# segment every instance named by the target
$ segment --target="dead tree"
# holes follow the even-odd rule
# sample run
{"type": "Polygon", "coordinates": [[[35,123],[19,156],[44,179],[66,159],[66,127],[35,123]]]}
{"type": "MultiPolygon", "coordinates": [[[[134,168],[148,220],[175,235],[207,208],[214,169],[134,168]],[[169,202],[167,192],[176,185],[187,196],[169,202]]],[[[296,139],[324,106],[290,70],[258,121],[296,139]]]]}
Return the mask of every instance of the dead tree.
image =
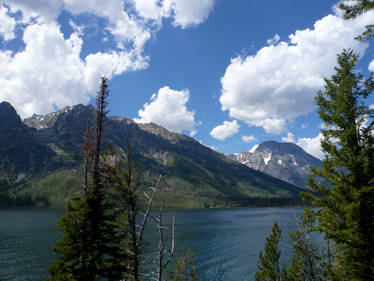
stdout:
{"type": "Polygon", "coordinates": [[[152,206],[158,192],[160,192],[160,184],[163,178],[164,177],[160,175],[155,185],[150,187],[151,192],[151,196],[145,192],[144,193],[145,197],[149,200],[148,201],[147,207],[145,213],[141,213],[142,217],[143,215],[143,220],[141,224],[139,225],[136,224],[136,229],[140,229],[139,230],[136,234],[136,242],[134,246],[134,251],[137,255],[136,264],[137,273],[137,278],[139,278],[140,264],[140,252],[143,240],[143,236],[145,227],[147,223],[149,217],[153,217],[150,213],[152,206]]]}
{"type": "Polygon", "coordinates": [[[125,280],[139,281],[141,276],[161,281],[163,277],[165,269],[171,261],[174,255],[175,237],[175,220],[174,217],[171,231],[163,222],[163,202],[156,217],[151,214],[152,206],[158,194],[165,191],[160,189],[161,183],[165,176],[160,175],[157,179],[154,185],[150,186],[149,189],[143,192],[146,199],[145,211],[141,213],[139,204],[140,204],[139,196],[141,184],[140,175],[137,170],[137,166],[133,159],[129,143],[125,161],[116,159],[114,151],[104,159],[104,169],[108,181],[114,185],[114,191],[113,196],[118,203],[118,211],[122,222],[126,227],[125,233],[123,233],[123,239],[128,241],[128,251],[130,255],[129,270],[125,280]],[[145,228],[148,222],[149,218],[153,218],[159,234],[159,238],[157,262],[157,267],[155,267],[153,272],[147,273],[141,273],[140,267],[141,265],[141,253],[145,228]],[[166,242],[170,235],[171,233],[171,248],[166,247],[166,242]],[[143,218],[139,220],[139,214],[143,218]],[[139,225],[137,222],[138,217],[139,225]]]}
{"type": "Polygon", "coordinates": [[[302,223],[294,213],[297,229],[289,233],[293,245],[294,255],[290,260],[290,268],[285,270],[284,275],[285,280],[295,280],[316,281],[320,281],[327,280],[328,272],[330,265],[329,266],[328,256],[326,257],[320,249],[310,237],[310,235],[314,230],[314,214],[308,209],[304,209],[302,216],[302,223]]]}
{"type": "Polygon", "coordinates": [[[162,281],[164,271],[173,258],[174,254],[175,242],[175,216],[173,216],[172,226],[171,233],[171,244],[170,248],[167,248],[166,243],[170,229],[163,224],[163,203],[161,203],[158,216],[156,217],[152,217],[154,220],[159,233],[158,255],[157,258],[157,268],[156,272],[157,278],[154,277],[153,280],[162,281]]]}
{"type": "Polygon", "coordinates": [[[139,171],[138,173],[136,163],[133,163],[130,145],[126,153],[126,160],[118,161],[113,164],[113,152],[104,162],[104,168],[107,181],[114,185],[113,197],[117,202],[117,211],[120,219],[119,224],[125,226],[122,232],[123,240],[126,240],[128,245],[129,261],[129,269],[127,275],[127,280],[140,281],[140,272],[141,252],[145,227],[146,227],[155,198],[160,189],[160,186],[163,176],[160,175],[154,185],[150,187],[148,192],[144,192],[147,202],[144,213],[139,211],[140,207],[140,201],[138,197],[140,192],[141,181],[139,171]],[[137,218],[140,214],[143,217],[140,224],[137,223],[137,218]]]}

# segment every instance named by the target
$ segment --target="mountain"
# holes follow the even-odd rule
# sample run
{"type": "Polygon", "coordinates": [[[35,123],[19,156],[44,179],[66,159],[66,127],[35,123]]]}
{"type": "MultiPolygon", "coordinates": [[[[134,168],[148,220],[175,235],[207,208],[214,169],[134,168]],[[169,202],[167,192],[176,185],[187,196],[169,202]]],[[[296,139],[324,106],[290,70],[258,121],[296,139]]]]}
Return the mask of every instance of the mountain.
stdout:
{"type": "Polygon", "coordinates": [[[262,143],[252,152],[244,151],[239,154],[232,154],[228,155],[229,158],[256,170],[260,171],[299,187],[305,187],[307,183],[307,178],[310,173],[310,166],[320,168],[322,161],[304,151],[302,148],[293,143],[280,143],[273,141],[267,141],[262,143]]]}
{"type": "MultiPolygon", "coordinates": [[[[194,139],[182,134],[171,132],[164,128],[153,123],[145,124],[138,124],[131,120],[123,117],[111,116],[105,122],[104,138],[107,145],[111,145],[120,157],[124,156],[129,144],[134,158],[138,164],[146,184],[151,184],[159,174],[167,175],[163,186],[171,191],[165,194],[169,206],[187,207],[252,205],[277,204],[284,204],[297,197],[300,189],[292,185],[258,171],[254,170],[229,159],[222,154],[202,145],[194,139]]],[[[0,109],[0,124],[6,124],[6,130],[13,133],[0,140],[1,158],[6,150],[9,161],[13,166],[16,174],[25,173],[28,180],[24,185],[32,198],[40,198],[54,206],[61,205],[73,194],[80,192],[82,169],[82,158],[80,154],[86,128],[93,128],[95,109],[91,106],[78,105],[64,108],[59,111],[46,115],[33,115],[22,123],[15,111],[9,104],[2,103],[0,109]],[[21,156],[12,157],[14,150],[7,148],[7,143],[11,143],[13,139],[20,139],[23,144],[22,157],[33,159],[27,165],[19,164],[22,160],[21,156]],[[35,151],[38,157],[34,157],[35,151]]],[[[16,184],[17,188],[10,190],[15,194],[26,194],[20,183],[16,184]]]]}
{"type": "Polygon", "coordinates": [[[7,165],[7,169],[15,170],[19,173],[25,172],[32,173],[44,170],[54,169],[56,164],[53,158],[54,155],[52,150],[48,146],[44,144],[37,131],[23,124],[15,109],[8,102],[1,102],[0,107],[0,162],[7,165]]]}

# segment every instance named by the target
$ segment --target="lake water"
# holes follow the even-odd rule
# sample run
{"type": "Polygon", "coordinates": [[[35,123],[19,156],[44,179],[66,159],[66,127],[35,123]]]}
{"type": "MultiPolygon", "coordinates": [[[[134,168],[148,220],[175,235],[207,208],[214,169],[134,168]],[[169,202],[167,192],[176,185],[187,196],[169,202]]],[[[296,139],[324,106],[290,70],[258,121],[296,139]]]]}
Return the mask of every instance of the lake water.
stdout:
{"type": "MultiPolygon", "coordinates": [[[[286,262],[292,252],[288,239],[287,231],[295,228],[294,212],[299,215],[302,209],[278,208],[254,208],[250,209],[236,209],[204,210],[172,211],[166,213],[165,219],[170,221],[171,216],[175,215],[176,221],[176,246],[177,250],[184,248],[193,250],[198,271],[202,281],[232,281],[253,280],[257,268],[258,252],[264,247],[265,237],[269,235],[274,221],[277,221],[282,231],[283,239],[281,243],[282,261],[286,262]]],[[[0,209],[0,280],[8,281],[42,280],[48,276],[46,270],[47,266],[53,263],[56,257],[51,250],[57,240],[61,235],[56,228],[57,221],[63,215],[63,211],[36,209],[0,209]]],[[[151,224],[146,234],[146,239],[150,242],[145,251],[152,253],[158,238],[151,224]]]]}

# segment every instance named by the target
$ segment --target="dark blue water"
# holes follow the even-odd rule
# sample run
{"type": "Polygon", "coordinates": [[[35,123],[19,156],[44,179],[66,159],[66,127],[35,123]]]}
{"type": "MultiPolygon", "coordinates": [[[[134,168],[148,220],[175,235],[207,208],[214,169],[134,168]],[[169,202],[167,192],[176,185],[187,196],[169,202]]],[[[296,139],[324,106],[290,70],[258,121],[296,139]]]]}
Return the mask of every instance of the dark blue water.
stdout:
{"type": "MultiPolygon", "coordinates": [[[[202,280],[223,281],[231,281],[252,280],[256,269],[259,250],[264,248],[265,237],[269,235],[274,221],[277,220],[283,235],[283,239],[281,243],[282,261],[286,262],[292,252],[288,240],[287,232],[295,227],[294,213],[300,214],[301,209],[277,208],[256,208],[252,209],[236,209],[175,211],[166,213],[165,220],[170,220],[174,214],[176,218],[176,245],[177,251],[183,248],[187,248],[193,250],[198,271],[202,280]]],[[[26,209],[0,209],[0,280],[18,281],[31,280],[42,280],[48,276],[46,270],[47,266],[53,263],[56,257],[51,250],[56,241],[61,236],[56,227],[57,220],[63,215],[62,211],[26,209]]],[[[149,242],[146,250],[151,254],[157,241],[157,234],[150,223],[146,237],[149,242]]]]}

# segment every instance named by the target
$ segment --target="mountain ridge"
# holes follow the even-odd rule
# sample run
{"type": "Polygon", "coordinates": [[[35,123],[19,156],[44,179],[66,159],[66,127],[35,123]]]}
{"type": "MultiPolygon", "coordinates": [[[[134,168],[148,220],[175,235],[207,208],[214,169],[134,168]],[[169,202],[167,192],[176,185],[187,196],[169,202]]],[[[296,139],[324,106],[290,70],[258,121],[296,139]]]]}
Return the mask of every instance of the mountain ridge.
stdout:
{"type": "MultiPolygon", "coordinates": [[[[183,134],[171,132],[164,128],[153,123],[145,124],[139,124],[125,117],[111,116],[105,122],[104,140],[115,148],[116,152],[122,157],[129,143],[139,167],[148,183],[159,174],[167,174],[164,184],[174,192],[168,193],[170,205],[186,207],[221,206],[226,204],[241,205],[249,205],[259,198],[275,202],[298,197],[299,188],[260,172],[249,168],[229,159],[224,155],[202,145],[194,139],[183,134]]],[[[48,150],[49,154],[44,155],[47,163],[55,163],[48,169],[41,167],[33,173],[40,172],[37,176],[33,177],[29,188],[35,196],[45,196],[52,204],[57,204],[61,201],[65,201],[73,194],[79,192],[80,181],[79,176],[75,176],[82,167],[82,161],[80,153],[84,139],[83,135],[86,129],[93,126],[95,110],[92,106],[77,105],[72,107],[67,107],[57,112],[44,115],[35,115],[25,119],[21,126],[26,130],[33,133],[41,146],[40,151],[48,150]]],[[[25,150],[25,155],[31,152],[25,150]]],[[[0,141],[0,148],[4,144],[0,141]]]]}

